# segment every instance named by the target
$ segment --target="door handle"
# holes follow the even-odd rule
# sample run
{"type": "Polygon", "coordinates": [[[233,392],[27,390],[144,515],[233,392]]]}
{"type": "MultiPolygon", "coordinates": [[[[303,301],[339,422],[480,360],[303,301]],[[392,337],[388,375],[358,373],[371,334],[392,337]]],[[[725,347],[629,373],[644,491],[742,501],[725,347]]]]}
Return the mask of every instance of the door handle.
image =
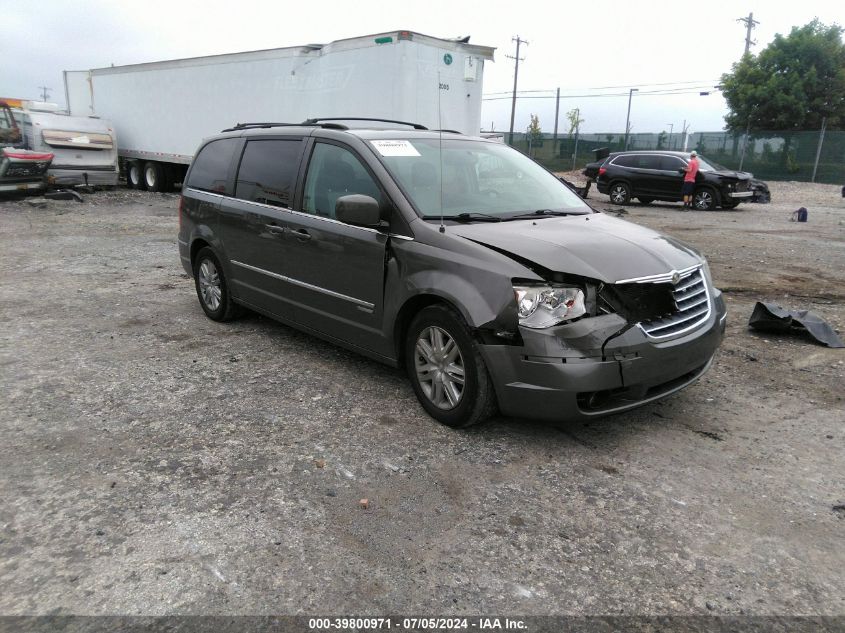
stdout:
{"type": "Polygon", "coordinates": [[[304,229],[300,229],[291,232],[294,237],[301,241],[306,241],[310,240],[312,236],[304,229]]]}
{"type": "Polygon", "coordinates": [[[283,235],[287,229],[284,227],[273,224],[266,224],[265,227],[269,233],[277,235],[283,235]]]}

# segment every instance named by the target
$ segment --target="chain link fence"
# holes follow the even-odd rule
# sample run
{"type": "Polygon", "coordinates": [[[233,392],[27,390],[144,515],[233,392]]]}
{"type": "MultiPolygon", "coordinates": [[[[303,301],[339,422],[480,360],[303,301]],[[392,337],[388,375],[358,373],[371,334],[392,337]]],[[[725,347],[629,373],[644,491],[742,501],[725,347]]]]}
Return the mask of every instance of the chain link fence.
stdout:
{"type": "MultiPolygon", "coordinates": [[[[690,134],[686,140],[686,151],[695,150],[707,158],[730,169],[747,171],[764,180],[787,180],[845,185],[845,131],[752,131],[748,134],[725,132],[702,132],[690,134]]],[[[556,141],[551,134],[543,134],[541,139],[530,139],[525,133],[514,134],[510,145],[529,155],[552,171],[566,171],[583,168],[586,164],[595,160],[594,149],[607,148],[612,152],[625,150],[625,135],[612,133],[600,134],[560,135],[556,141]]],[[[681,151],[685,149],[683,134],[653,133],[630,134],[628,141],[628,150],[674,150],[681,151]]]]}

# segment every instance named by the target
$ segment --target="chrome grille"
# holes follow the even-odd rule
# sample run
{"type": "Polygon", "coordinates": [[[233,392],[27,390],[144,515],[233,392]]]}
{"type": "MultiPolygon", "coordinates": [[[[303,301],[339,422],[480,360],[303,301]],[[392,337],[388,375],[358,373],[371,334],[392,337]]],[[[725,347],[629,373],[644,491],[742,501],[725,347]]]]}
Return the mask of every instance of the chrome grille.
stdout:
{"type": "Polygon", "coordinates": [[[678,309],[674,313],[644,321],[639,324],[643,331],[651,338],[665,338],[677,335],[695,328],[705,321],[709,317],[711,309],[709,293],[706,281],[699,266],[694,269],[681,272],[681,276],[672,293],[678,309]]]}
{"type": "Polygon", "coordinates": [[[749,187],[749,184],[747,180],[738,180],[735,186],[735,191],[739,192],[743,192],[748,191],[749,187]]]}

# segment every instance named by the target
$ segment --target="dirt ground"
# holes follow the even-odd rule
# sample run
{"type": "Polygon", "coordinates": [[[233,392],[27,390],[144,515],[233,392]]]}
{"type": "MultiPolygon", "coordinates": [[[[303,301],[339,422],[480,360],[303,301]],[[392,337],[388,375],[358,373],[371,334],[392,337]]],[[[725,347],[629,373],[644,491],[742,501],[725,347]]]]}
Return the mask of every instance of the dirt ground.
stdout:
{"type": "MultiPolygon", "coordinates": [[[[678,204],[629,205],[623,217],[681,238],[704,251],[729,307],[728,335],[708,375],[677,396],[617,417],[556,427],[503,417],[464,432],[441,427],[424,414],[402,374],[256,315],[224,325],[205,319],[177,256],[177,195],[119,190],[88,195],[84,203],[53,201],[39,209],[22,200],[0,201],[0,579],[0,614],[471,614],[845,614],[845,403],[845,350],[828,349],[802,338],[759,335],[746,328],[755,300],[814,310],[842,332],[845,328],[845,204],[838,187],[771,182],[773,203],[716,212],[680,212],[678,204]],[[787,217],[799,205],[809,208],[808,224],[790,223],[787,217]]],[[[595,194],[592,203],[610,209],[607,197],[595,194]]]]}

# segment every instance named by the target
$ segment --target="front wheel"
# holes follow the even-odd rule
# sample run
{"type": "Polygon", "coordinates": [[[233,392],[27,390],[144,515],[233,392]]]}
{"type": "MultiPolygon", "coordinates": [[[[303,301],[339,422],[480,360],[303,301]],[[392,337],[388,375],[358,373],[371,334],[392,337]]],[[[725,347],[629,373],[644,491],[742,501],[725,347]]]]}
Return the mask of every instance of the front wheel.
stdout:
{"type": "Polygon", "coordinates": [[[611,187],[609,195],[611,200],[614,204],[625,205],[630,201],[630,189],[628,185],[624,183],[614,183],[611,187]]]}
{"type": "Polygon", "coordinates": [[[494,387],[478,348],[461,316],[451,309],[442,305],[434,305],[423,309],[414,317],[408,331],[405,343],[406,368],[416,395],[426,412],[444,425],[457,428],[466,427],[482,421],[495,414],[497,408],[494,387]]]}
{"type": "Polygon", "coordinates": [[[704,211],[709,211],[714,209],[718,206],[720,202],[716,194],[712,190],[705,188],[696,190],[693,199],[693,205],[696,209],[704,211]]]}

